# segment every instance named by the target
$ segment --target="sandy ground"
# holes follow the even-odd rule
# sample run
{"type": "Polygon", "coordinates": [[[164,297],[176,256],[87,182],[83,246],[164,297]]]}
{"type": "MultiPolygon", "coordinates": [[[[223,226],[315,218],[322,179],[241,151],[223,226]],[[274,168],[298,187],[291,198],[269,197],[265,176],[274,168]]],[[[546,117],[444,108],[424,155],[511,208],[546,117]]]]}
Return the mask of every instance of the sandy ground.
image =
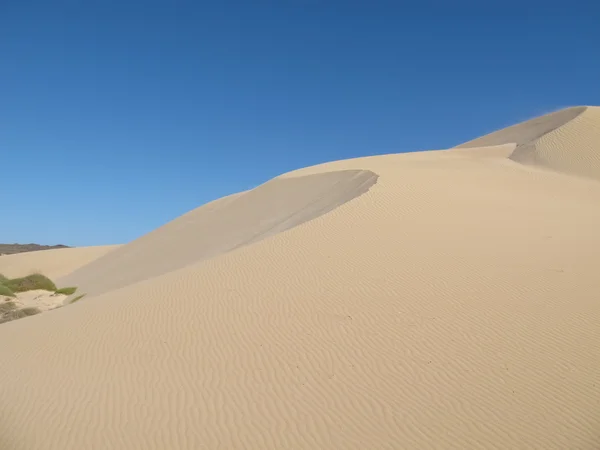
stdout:
{"type": "Polygon", "coordinates": [[[31,291],[17,293],[15,297],[6,297],[0,296],[0,301],[7,301],[14,302],[18,307],[18,309],[29,307],[33,307],[37,308],[42,312],[54,309],[63,306],[63,302],[68,296],[43,290],[33,290],[31,291]]]}
{"type": "Polygon", "coordinates": [[[543,118],[496,136],[483,147],[370,157],[329,163],[285,174],[253,190],[208,204],[60,279],[89,288],[90,295],[74,305],[0,326],[0,340],[11,344],[0,347],[0,448],[15,449],[284,449],[600,449],[600,304],[598,300],[600,256],[600,109],[584,108],[563,116],[543,118]]]}
{"type": "Polygon", "coordinates": [[[0,256],[0,273],[9,278],[14,278],[26,276],[35,273],[40,273],[53,280],[66,275],[100,257],[118,248],[120,245],[109,245],[107,246],[97,246],[70,248],[53,249],[7,255],[0,256]]]}

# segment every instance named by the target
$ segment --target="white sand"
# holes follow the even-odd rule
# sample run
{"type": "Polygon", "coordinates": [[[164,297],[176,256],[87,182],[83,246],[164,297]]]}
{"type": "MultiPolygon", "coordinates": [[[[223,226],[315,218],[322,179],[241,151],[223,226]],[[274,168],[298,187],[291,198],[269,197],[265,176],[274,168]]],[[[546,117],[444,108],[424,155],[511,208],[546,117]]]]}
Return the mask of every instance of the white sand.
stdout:
{"type": "Polygon", "coordinates": [[[523,126],[519,136],[490,141],[490,147],[380,156],[333,162],[285,174],[252,191],[208,204],[60,279],[89,288],[90,295],[74,305],[0,326],[0,340],[11,344],[0,347],[0,449],[425,449],[600,449],[600,309],[599,294],[600,251],[600,112],[592,107],[555,124],[523,126]],[[521,160],[524,151],[536,156],[521,160]]]}

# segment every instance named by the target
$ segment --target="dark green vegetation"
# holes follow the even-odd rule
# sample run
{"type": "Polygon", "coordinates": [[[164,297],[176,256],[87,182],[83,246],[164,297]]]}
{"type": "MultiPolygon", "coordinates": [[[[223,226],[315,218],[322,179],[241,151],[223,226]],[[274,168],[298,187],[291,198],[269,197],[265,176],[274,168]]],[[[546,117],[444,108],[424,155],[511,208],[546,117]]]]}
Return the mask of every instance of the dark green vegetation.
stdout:
{"type": "Polygon", "coordinates": [[[55,293],[57,294],[70,295],[74,294],[76,292],[77,288],[78,287],[65,287],[63,288],[57,289],[55,293]]]}
{"type": "Polygon", "coordinates": [[[0,296],[4,296],[13,297],[15,296],[14,292],[0,281],[0,296]]]}
{"type": "Polygon", "coordinates": [[[75,293],[78,287],[66,287],[57,289],[54,283],[48,278],[40,274],[33,274],[26,277],[11,279],[9,279],[0,273],[0,296],[14,296],[15,293],[19,292],[23,292],[40,289],[41,290],[54,291],[55,293],[69,296],[75,293]]]}
{"type": "Polygon", "coordinates": [[[33,274],[25,277],[7,280],[2,282],[2,285],[8,288],[14,293],[40,289],[40,290],[55,291],[57,289],[54,283],[48,278],[40,274],[33,274]]]}

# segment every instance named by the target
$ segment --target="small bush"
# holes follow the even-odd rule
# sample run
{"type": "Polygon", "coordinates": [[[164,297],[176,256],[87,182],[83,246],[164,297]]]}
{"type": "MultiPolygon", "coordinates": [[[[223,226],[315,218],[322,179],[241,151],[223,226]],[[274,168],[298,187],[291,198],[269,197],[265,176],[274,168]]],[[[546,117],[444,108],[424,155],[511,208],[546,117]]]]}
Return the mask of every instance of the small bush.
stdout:
{"type": "Polygon", "coordinates": [[[82,294],[78,296],[73,299],[70,303],[71,304],[76,302],[83,298],[86,294],[82,294]]]}
{"type": "Polygon", "coordinates": [[[55,291],[56,294],[71,295],[75,293],[77,289],[77,287],[64,287],[66,288],[61,288],[55,291]]]}
{"type": "Polygon", "coordinates": [[[30,316],[35,315],[41,312],[41,310],[37,308],[33,307],[28,307],[21,309],[15,309],[6,313],[0,317],[0,324],[3,323],[19,319],[30,316]]]}
{"type": "Polygon", "coordinates": [[[39,274],[35,274],[24,277],[8,280],[3,282],[3,285],[7,287],[14,292],[23,292],[33,290],[39,290],[56,291],[56,286],[52,281],[43,275],[39,274]]]}
{"type": "Polygon", "coordinates": [[[15,295],[13,291],[8,287],[2,284],[0,284],[0,296],[4,296],[15,297],[15,295]]]}
{"type": "Polygon", "coordinates": [[[6,277],[2,274],[0,274],[0,283],[3,283],[4,281],[8,281],[8,278],[6,277]]]}

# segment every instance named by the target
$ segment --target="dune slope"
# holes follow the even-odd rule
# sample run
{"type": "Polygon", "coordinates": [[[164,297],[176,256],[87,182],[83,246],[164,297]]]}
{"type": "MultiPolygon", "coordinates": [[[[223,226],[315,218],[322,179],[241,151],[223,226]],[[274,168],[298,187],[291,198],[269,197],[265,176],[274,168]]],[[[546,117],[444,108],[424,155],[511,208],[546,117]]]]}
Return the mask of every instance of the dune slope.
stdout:
{"type": "Polygon", "coordinates": [[[86,266],[60,280],[60,284],[79,286],[81,292],[93,295],[105,292],[165,273],[257,241],[305,222],[325,213],[345,202],[366,192],[377,180],[377,175],[368,171],[349,170],[309,176],[301,179],[273,180],[247,192],[230,196],[201,207],[86,266]]]}
{"type": "MultiPolygon", "coordinates": [[[[501,156],[479,157],[484,148],[467,151],[442,151],[360,158],[305,168],[276,178],[304,190],[313,175],[352,170],[356,177],[379,177],[368,189],[347,181],[348,194],[328,196],[317,211],[328,211],[261,239],[223,237],[229,245],[216,245],[212,257],[186,258],[157,275],[143,279],[135,272],[126,284],[62,309],[0,326],[0,340],[12,342],[0,348],[0,437],[9,449],[196,449],[200,448],[313,449],[527,449],[596,449],[600,447],[599,327],[598,274],[600,270],[600,182],[572,175],[570,166],[549,171],[501,156]]],[[[255,204],[243,214],[227,207],[252,192],[224,200],[223,215],[250,223],[264,234],[268,228],[254,225],[274,214],[281,225],[278,209],[255,204]],[[269,209],[264,217],[255,208],[269,209]]],[[[590,139],[584,126],[576,133],[556,133],[554,151],[579,151],[570,144],[590,139]]],[[[216,241],[231,232],[224,217],[211,228],[203,228],[208,217],[197,222],[198,230],[209,230],[216,241]]],[[[189,238],[188,224],[175,221],[161,239],[189,238]]],[[[144,258],[179,258],[178,254],[148,254],[144,258]]],[[[293,189],[278,203],[283,209],[295,194],[293,189]]],[[[220,214],[218,201],[211,206],[215,215],[220,214]]],[[[307,202],[296,202],[302,215],[307,202]]]]}
{"type": "Polygon", "coordinates": [[[10,278],[20,277],[29,275],[33,273],[41,273],[54,280],[58,278],[66,275],[82,266],[86,265],[92,261],[105,255],[119,247],[119,245],[109,245],[105,246],[99,246],[53,249],[36,251],[0,256],[0,273],[10,278]]]}

